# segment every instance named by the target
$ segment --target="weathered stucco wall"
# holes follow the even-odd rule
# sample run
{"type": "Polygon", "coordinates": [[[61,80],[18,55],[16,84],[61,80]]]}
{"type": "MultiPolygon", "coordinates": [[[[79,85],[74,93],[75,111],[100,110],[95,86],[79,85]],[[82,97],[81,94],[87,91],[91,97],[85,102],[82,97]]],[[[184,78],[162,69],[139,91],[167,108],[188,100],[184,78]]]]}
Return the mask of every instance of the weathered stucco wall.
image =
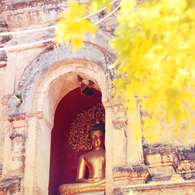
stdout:
{"type": "MultiPolygon", "coordinates": [[[[127,124],[127,118],[130,116],[133,122],[140,121],[140,111],[138,105],[135,113],[127,117],[124,107],[119,103],[112,102],[112,80],[115,76],[113,70],[109,70],[108,66],[114,62],[117,56],[112,50],[109,45],[109,41],[112,37],[113,31],[117,24],[116,15],[113,15],[100,24],[100,29],[96,34],[96,38],[92,39],[90,35],[86,35],[84,47],[74,53],[70,47],[66,46],[61,46],[50,41],[43,44],[23,48],[19,48],[0,53],[0,96],[1,100],[0,111],[0,191],[4,194],[23,194],[27,195],[36,194],[48,194],[51,132],[53,126],[55,110],[60,100],[70,91],[80,86],[77,77],[78,73],[86,80],[91,80],[95,83],[94,87],[102,93],[102,102],[105,108],[106,134],[105,142],[106,152],[106,194],[128,194],[131,190],[137,193],[146,194],[177,194],[180,190],[183,193],[194,194],[195,164],[195,148],[186,148],[173,145],[165,142],[167,135],[167,131],[163,132],[159,144],[153,145],[144,145],[141,136],[136,143],[133,140],[133,124],[127,124]],[[18,100],[17,93],[22,94],[22,105],[18,100]]],[[[2,31],[15,31],[35,28],[53,25],[59,16],[59,8],[66,8],[66,2],[56,1],[21,1],[16,2],[9,0],[0,2],[1,20],[3,25],[0,27],[2,31]]],[[[22,34],[12,35],[6,38],[0,37],[0,44],[5,47],[16,46],[46,39],[53,37],[53,30],[44,30],[22,34]]],[[[96,21],[101,20],[105,13],[101,13],[92,17],[92,21],[96,21]]],[[[172,140],[175,139],[169,135],[172,140]]]]}

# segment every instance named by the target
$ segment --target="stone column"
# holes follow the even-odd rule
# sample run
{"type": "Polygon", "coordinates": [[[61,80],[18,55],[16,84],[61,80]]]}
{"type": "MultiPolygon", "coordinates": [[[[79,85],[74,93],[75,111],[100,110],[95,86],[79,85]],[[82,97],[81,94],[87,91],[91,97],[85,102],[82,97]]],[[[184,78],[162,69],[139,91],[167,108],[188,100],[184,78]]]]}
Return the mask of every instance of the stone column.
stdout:
{"type": "Polygon", "coordinates": [[[4,133],[5,131],[4,138],[5,136],[4,140],[3,155],[3,160],[2,179],[7,177],[8,176],[11,169],[11,141],[9,137],[10,133],[11,126],[9,121],[5,120],[4,123],[4,133]]]}
{"type": "Polygon", "coordinates": [[[126,149],[127,143],[126,131],[127,125],[127,119],[125,109],[123,105],[121,104],[116,104],[114,105],[113,106],[112,113],[113,113],[112,117],[113,129],[113,152],[114,150],[113,157],[113,166],[116,167],[121,166],[126,164],[126,159],[127,147],[126,149]]]}
{"type": "Polygon", "coordinates": [[[38,120],[37,116],[30,116],[32,117],[28,117],[27,121],[28,123],[28,127],[27,132],[28,130],[28,136],[26,140],[26,146],[25,144],[26,151],[26,155],[24,176],[24,194],[26,194],[30,195],[35,194],[33,190],[34,190],[33,188],[35,184],[35,167],[36,149],[36,142],[37,130],[36,132],[38,120]]]}
{"type": "Polygon", "coordinates": [[[26,150],[25,157],[26,157],[25,161],[24,184],[24,194],[32,195],[35,194],[48,194],[49,177],[50,159],[51,134],[52,124],[54,123],[49,123],[49,121],[43,119],[43,114],[44,113],[40,112],[39,113],[35,113],[28,116],[28,121],[27,119],[28,126],[27,128],[28,136],[26,140],[25,146],[26,150]]]}
{"type": "Polygon", "coordinates": [[[16,115],[11,117],[10,121],[11,123],[12,128],[12,132],[10,136],[11,142],[12,161],[11,162],[11,175],[14,177],[19,178],[23,178],[24,170],[24,162],[25,144],[25,114],[18,114],[16,115]]]}
{"type": "Polygon", "coordinates": [[[12,128],[10,123],[8,119],[7,106],[8,101],[11,96],[12,95],[4,95],[2,99],[1,103],[3,107],[2,116],[3,121],[2,128],[3,128],[2,130],[4,134],[4,139],[1,141],[5,142],[3,144],[3,157],[2,161],[3,165],[2,170],[2,179],[6,178],[9,174],[9,172],[11,168],[11,141],[9,137],[10,136],[10,132],[12,128]]]}
{"type": "Polygon", "coordinates": [[[112,114],[112,108],[111,103],[107,102],[105,104],[104,102],[105,112],[105,125],[106,123],[105,130],[106,130],[105,137],[106,156],[106,194],[112,194],[113,188],[113,177],[112,173],[113,165],[113,133],[112,114]]]}
{"type": "Polygon", "coordinates": [[[141,133],[141,129],[140,127],[139,132],[137,132],[139,136],[137,140],[134,139],[134,131],[133,126],[136,122],[140,123],[140,109],[138,105],[136,107],[136,111],[133,113],[128,115],[128,122],[129,120],[127,127],[127,164],[130,165],[135,165],[142,164],[144,163],[143,156],[142,139],[141,133]]]}
{"type": "Polygon", "coordinates": [[[24,154],[25,150],[24,146],[25,140],[25,115],[23,114],[19,114],[17,115],[13,115],[8,117],[8,120],[5,121],[5,126],[4,124],[5,132],[4,153],[4,160],[3,173],[3,177],[1,181],[1,187],[0,191],[2,191],[6,194],[13,194],[17,195],[22,193],[21,188],[21,183],[23,178],[24,172],[24,154]]]}
{"type": "MultiPolygon", "coordinates": [[[[142,184],[146,183],[150,176],[148,169],[148,166],[145,166],[144,163],[142,141],[140,118],[140,111],[138,106],[137,105],[136,111],[130,115],[127,116],[128,120],[127,128],[126,125],[122,125],[124,126],[122,127],[126,129],[126,139],[127,143],[126,148],[126,164],[122,164],[115,167],[114,167],[113,171],[113,175],[115,183],[115,187],[114,191],[118,188],[126,186],[138,184],[142,184]],[[134,126],[137,122],[138,123],[140,127],[137,131],[136,133],[138,138],[136,140],[134,135],[135,131],[134,126]]],[[[122,118],[124,122],[125,117],[122,118]]],[[[123,151],[122,149],[121,152],[123,151]]]]}

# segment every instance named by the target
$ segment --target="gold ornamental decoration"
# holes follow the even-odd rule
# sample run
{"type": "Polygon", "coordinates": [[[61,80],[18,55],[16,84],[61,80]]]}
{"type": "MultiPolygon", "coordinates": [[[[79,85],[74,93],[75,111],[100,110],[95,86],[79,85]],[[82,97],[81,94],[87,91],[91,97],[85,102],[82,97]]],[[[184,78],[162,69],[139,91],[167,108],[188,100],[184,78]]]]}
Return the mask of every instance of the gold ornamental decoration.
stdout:
{"type": "Polygon", "coordinates": [[[70,132],[68,136],[68,141],[69,145],[71,145],[73,149],[78,151],[81,150],[91,150],[92,148],[91,142],[89,138],[89,131],[95,126],[97,118],[100,122],[101,123],[105,123],[105,112],[102,103],[98,103],[98,104],[94,106],[89,109],[78,114],[77,115],[73,122],[71,124],[70,132]]]}

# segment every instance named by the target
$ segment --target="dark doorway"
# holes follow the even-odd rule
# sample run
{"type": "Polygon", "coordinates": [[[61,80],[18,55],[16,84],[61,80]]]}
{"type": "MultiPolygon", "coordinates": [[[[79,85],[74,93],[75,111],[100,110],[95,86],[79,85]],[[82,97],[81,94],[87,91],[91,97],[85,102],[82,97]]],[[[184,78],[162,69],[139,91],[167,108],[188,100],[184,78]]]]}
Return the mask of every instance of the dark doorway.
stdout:
{"type": "Polygon", "coordinates": [[[59,103],[56,110],[55,114],[54,125],[51,136],[51,146],[50,167],[49,190],[49,195],[56,195],[59,185],[66,183],[74,183],[76,178],[76,173],[77,161],[79,156],[86,151],[80,151],[78,152],[72,149],[68,144],[68,138],[67,136],[70,130],[70,125],[77,114],[92,107],[93,106],[101,102],[101,92],[97,90],[94,90],[94,96],[88,96],[81,94],[81,88],[76,88],[65,96],[59,103]]]}

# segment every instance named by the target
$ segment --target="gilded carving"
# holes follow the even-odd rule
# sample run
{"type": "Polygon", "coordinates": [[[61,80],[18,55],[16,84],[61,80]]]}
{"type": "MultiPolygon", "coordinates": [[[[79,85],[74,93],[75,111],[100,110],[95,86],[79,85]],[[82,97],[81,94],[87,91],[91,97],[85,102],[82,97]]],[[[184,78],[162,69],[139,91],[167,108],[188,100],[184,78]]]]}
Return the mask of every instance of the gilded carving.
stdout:
{"type": "Polygon", "coordinates": [[[89,131],[95,126],[97,117],[99,119],[100,123],[105,123],[105,113],[103,105],[100,103],[98,103],[98,104],[89,109],[78,114],[75,119],[71,125],[70,133],[69,133],[68,137],[68,141],[69,145],[71,145],[73,149],[78,151],[81,150],[90,150],[92,149],[92,145],[90,140],[89,137],[89,131]]]}

